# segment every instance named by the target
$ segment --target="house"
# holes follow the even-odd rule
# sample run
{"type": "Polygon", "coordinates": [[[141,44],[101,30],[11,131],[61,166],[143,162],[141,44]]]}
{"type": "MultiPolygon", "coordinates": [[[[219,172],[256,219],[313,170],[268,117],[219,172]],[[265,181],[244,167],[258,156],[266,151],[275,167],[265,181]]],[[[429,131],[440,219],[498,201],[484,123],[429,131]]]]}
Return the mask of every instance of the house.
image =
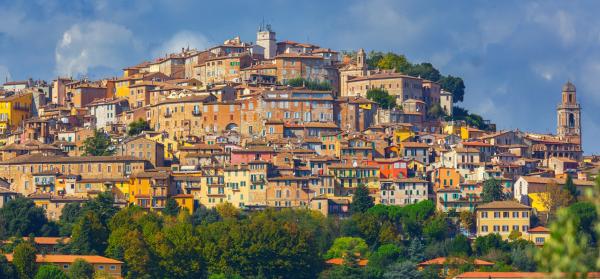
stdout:
{"type": "Polygon", "coordinates": [[[380,203],[388,205],[407,205],[416,203],[428,199],[428,194],[429,182],[418,178],[398,178],[396,179],[385,179],[381,180],[380,203]]]}
{"type": "Polygon", "coordinates": [[[543,246],[546,241],[551,237],[549,229],[545,227],[541,226],[537,226],[537,227],[532,228],[527,231],[527,239],[532,242],[536,245],[539,246],[543,246]]]}
{"type": "Polygon", "coordinates": [[[495,201],[489,203],[478,205],[475,211],[476,215],[477,236],[484,236],[493,233],[499,234],[504,239],[508,239],[508,237],[512,231],[520,232],[522,236],[529,231],[531,211],[532,208],[514,201],[495,201]]]}
{"type": "Polygon", "coordinates": [[[130,156],[149,161],[154,167],[161,167],[165,166],[164,161],[165,161],[164,148],[163,144],[153,140],[147,138],[143,136],[139,136],[127,140],[121,143],[116,149],[116,154],[123,156],[130,156]]]}
{"type": "Polygon", "coordinates": [[[488,267],[494,266],[495,263],[479,259],[474,259],[472,260],[463,258],[455,257],[439,257],[437,258],[431,259],[417,264],[417,269],[422,270],[429,267],[439,268],[440,272],[440,276],[443,278],[447,278],[447,276],[457,273],[461,266],[468,265],[472,265],[475,270],[479,270],[483,268],[488,267]]]}
{"type": "Polygon", "coordinates": [[[13,191],[9,189],[4,187],[0,187],[0,208],[4,207],[5,204],[14,199],[18,196],[18,193],[13,191]]]}
{"type": "MultiPolygon", "coordinates": [[[[45,264],[55,264],[65,272],[67,272],[71,266],[77,259],[81,259],[91,264],[95,271],[106,272],[107,275],[119,278],[121,277],[121,270],[123,262],[109,258],[93,255],[70,255],[48,254],[38,254],[36,257],[36,264],[40,265],[45,264]]],[[[5,254],[8,262],[13,262],[13,254],[5,254]]]]}
{"type": "Polygon", "coordinates": [[[400,157],[407,159],[412,159],[417,160],[425,164],[429,164],[430,160],[430,154],[429,150],[430,146],[424,143],[414,142],[401,142],[400,145],[400,157]]]}
{"type": "MultiPolygon", "coordinates": [[[[561,187],[564,186],[566,179],[562,179],[536,176],[520,176],[514,184],[514,198],[524,204],[530,205],[539,212],[545,212],[549,210],[543,205],[540,196],[546,194],[548,185],[556,185],[561,187]]],[[[577,179],[573,179],[573,183],[579,193],[584,193],[586,189],[590,189],[595,185],[594,181],[581,180],[577,179]]]]}

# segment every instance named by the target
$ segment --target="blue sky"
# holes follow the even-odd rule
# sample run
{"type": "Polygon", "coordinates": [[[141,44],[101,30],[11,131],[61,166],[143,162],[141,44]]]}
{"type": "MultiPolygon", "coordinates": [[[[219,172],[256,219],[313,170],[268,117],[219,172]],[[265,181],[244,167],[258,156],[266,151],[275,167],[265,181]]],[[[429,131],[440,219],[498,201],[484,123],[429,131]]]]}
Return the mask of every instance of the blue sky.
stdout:
{"type": "Polygon", "coordinates": [[[600,42],[600,2],[596,1],[355,1],[180,1],[176,0],[152,1],[133,0],[125,1],[16,1],[0,0],[0,79],[20,80],[30,77],[50,80],[60,74],[85,75],[94,78],[118,75],[121,68],[187,46],[203,48],[237,35],[246,41],[254,41],[257,27],[263,18],[273,25],[279,40],[306,41],[330,48],[350,50],[360,48],[403,53],[413,62],[431,62],[444,73],[464,77],[467,89],[463,106],[492,120],[502,129],[516,128],[538,132],[554,132],[556,123],[555,106],[559,102],[561,85],[569,79],[576,84],[583,111],[584,150],[588,153],[600,153],[600,91],[600,42]]]}

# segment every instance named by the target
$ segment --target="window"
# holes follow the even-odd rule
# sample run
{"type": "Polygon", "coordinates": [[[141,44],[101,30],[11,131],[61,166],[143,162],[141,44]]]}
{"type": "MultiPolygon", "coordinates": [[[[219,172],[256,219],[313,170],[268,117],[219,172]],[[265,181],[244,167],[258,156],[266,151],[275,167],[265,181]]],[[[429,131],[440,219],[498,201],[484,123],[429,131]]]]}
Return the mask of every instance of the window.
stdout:
{"type": "Polygon", "coordinates": [[[513,212],[512,217],[514,218],[518,218],[519,216],[518,212],[514,211],[516,212],[513,212]]]}
{"type": "Polygon", "coordinates": [[[508,232],[509,228],[509,226],[507,225],[503,225],[502,228],[503,233],[504,232],[508,232]]]}
{"type": "Polygon", "coordinates": [[[523,212],[522,213],[522,217],[524,218],[528,218],[529,216],[529,212],[525,211],[523,212]]]}
{"type": "Polygon", "coordinates": [[[493,228],[494,233],[495,232],[499,232],[499,228],[500,230],[499,225],[494,225],[493,228]]]}
{"type": "Polygon", "coordinates": [[[485,225],[481,227],[481,231],[484,232],[488,232],[488,227],[489,226],[485,225]]]}
{"type": "Polygon", "coordinates": [[[494,212],[494,218],[500,218],[500,212],[494,212]]]}
{"type": "Polygon", "coordinates": [[[100,270],[104,270],[104,265],[98,265],[98,269],[100,270]]]}
{"type": "Polygon", "coordinates": [[[536,237],[535,239],[535,243],[538,244],[544,244],[545,240],[545,238],[543,237],[536,237]]]}
{"type": "Polygon", "coordinates": [[[116,265],[110,265],[110,270],[114,270],[112,271],[116,270],[116,265]]]}
{"type": "Polygon", "coordinates": [[[517,225],[513,225],[512,229],[513,231],[517,231],[518,233],[519,229],[519,226],[517,225]]]}
{"type": "Polygon", "coordinates": [[[509,218],[509,212],[503,212],[503,218],[509,218]]]}

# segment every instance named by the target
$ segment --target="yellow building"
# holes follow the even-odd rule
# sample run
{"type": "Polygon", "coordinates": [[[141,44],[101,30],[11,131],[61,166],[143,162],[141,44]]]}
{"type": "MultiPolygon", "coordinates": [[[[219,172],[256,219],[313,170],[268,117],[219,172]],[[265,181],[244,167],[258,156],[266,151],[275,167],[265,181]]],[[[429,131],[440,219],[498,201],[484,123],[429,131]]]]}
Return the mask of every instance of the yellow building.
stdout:
{"type": "Polygon", "coordinates": [[[484,135],[485,132],[481,130],[474,128],[466,126],[462,126],[461,128],[460,126],[460,135],[462,140],[466,140],[472,138],[477,138],[483,135],[484,135]]]}
{"type": "Polygon", "coordinates": [[[251,176],[247,165],[235,165],[233,166],[224,168],[223,174],[225,187],[225,192],[228,202],[239,208],[244,207],[246,203],[249,198],[249,190],[251,183],[251,176]]]}
{"type": "Polygon", "coordinates": [[[415,132],[412,129],[412,125],[402,125],[400,126],[394,130],[394,134],[393,139],[395,144],[400,144],[400,143],[413,138],[415,136],[415,132]]]}
{"type": "Polygon", "coordinates": [[[180,207],[185,209],[191,214],[195,211],[194,204],[194,196],[190,194],[179,194],[172,197],[177,202],[180,207]]]}
{"type": "Polygon", "coordinates": [[[479,205],[476,209],[477,236],[484,236],[493,233],[499,234],[503,239],[507,239],[511,232],[514,231],[521,233],[521,237],[526,238],[529,230],[530,223],[531,207],[519,203],[514,201],[495,201],[488,203],[479,205]]]}
{"type": "Polygon", "coordinates": [[[171,183],[171,176],[169,172],[163,171],[145,171],[147,172],[138,173],[132,176],[130,185],[129,186],[129,202],[146,209],[161,209],[165,207],[167,198],[172,192],[171,183]]]}
{"type": "Polygon", "coordinates": [[[164,159],[172,161],[173,159],[176,155],[177,154],[180,143],[177,141],[165,136],[161,133],[147,133],[146,138],[156,142],[159,143],[163,144],[164,150],[164,159]]]}
{"type": "Polygon", "coordinates": [[[6,131],[16,127],[20,126],[23,121],[27,119],[31,116],[31,110],[33,97],[31,92],[26,92],[2,98],[0,98],[0,133],[4,133],[6,131]]]}
{"type": "Polygon", "coordinates": [[[444,122],[443,130],[442,128],[444,134],[453,135],[460,135],[461,133],[461,129],[462,123],[458,122],[446,122],[445,124],[444,122]]]}

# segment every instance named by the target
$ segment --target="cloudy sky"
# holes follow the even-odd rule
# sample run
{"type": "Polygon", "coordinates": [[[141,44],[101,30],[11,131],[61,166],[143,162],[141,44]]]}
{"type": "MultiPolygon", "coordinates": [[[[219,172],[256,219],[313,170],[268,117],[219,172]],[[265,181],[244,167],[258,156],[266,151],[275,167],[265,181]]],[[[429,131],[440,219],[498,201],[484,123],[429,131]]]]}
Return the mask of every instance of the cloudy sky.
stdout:
{"type": "Polygon", "coordinates": [[[340,50],[366,49],[403,53],[413,62],[431,62],[444,73],[464,77],[467,89],[463,106],[493,121],[502,129],[516,128],[544,133],[554,132],[556,123],[555,106],[559,102],[561,86],[569,79],[576,84],[583,111],[584,150],[588,153],[600,153],[600,88],[596,84],[600,77],[600,5],[598,1],[390,1],[385,0],[365,1],[194,1],[163,0],[91,1],[81,0],[50,1],[44,0],[22,1],[0,1],[0,79],[18,80],[28,78],[51,79],[59,75],[86,76],[93,78],[118,75],[121,68],[185,47],[203,48],[237,35],[246,41],[254,41],[257,26],[263,19],[272,24],[279,40],[305,41],[340,50]]]}

